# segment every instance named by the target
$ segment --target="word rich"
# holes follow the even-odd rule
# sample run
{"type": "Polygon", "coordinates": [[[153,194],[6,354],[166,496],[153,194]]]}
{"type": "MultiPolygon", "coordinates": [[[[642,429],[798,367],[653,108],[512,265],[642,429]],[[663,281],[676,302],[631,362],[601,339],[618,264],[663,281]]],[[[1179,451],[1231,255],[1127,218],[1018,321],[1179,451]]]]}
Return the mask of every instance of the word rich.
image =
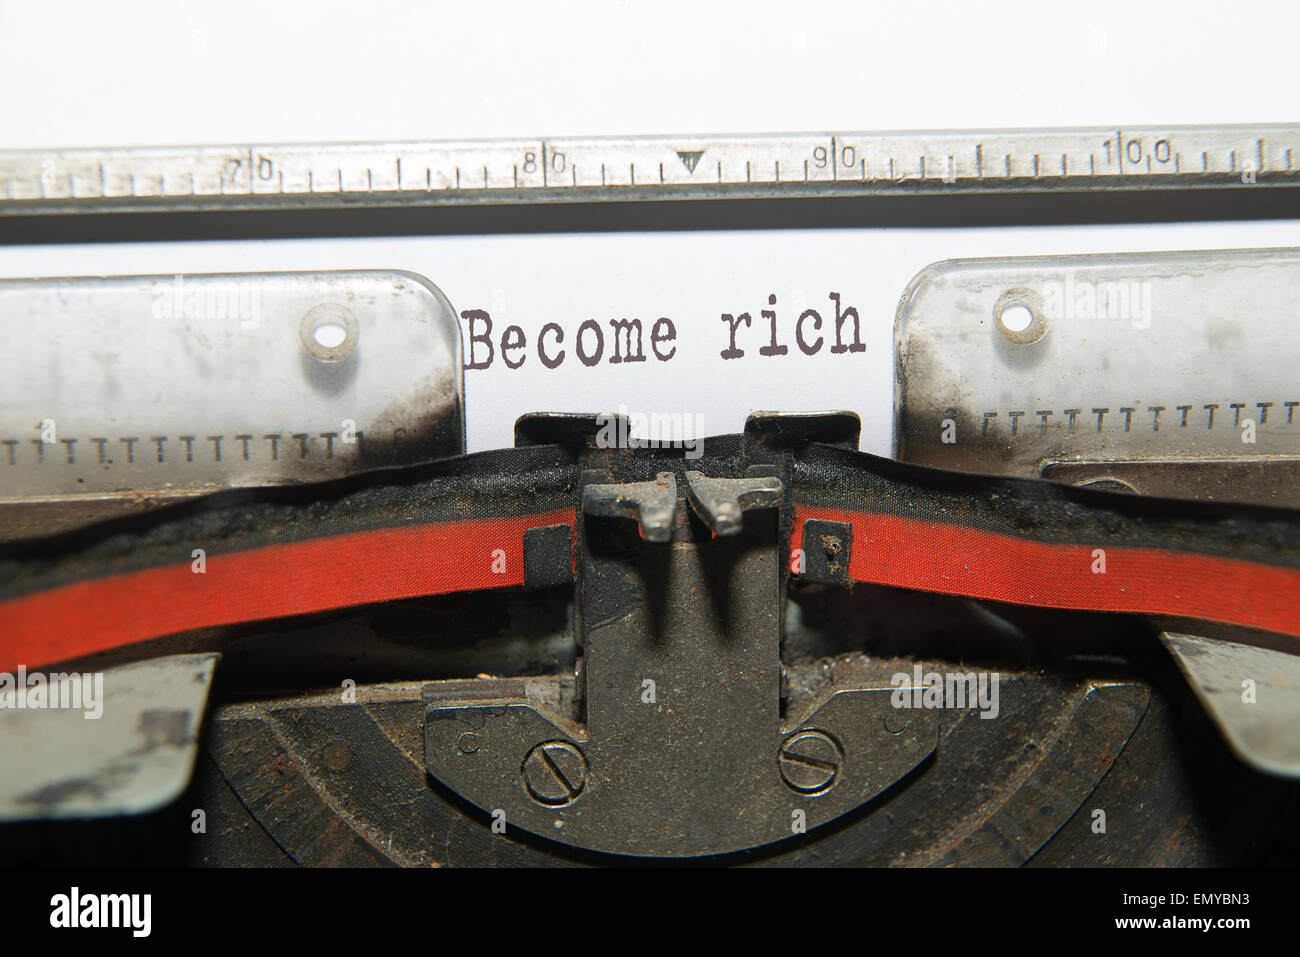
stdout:
{"type": "MultiPolygon", "coordinates": [[[[586,367],[648,362],[651,356],[659,362],[668,362],[678,354],[677,327],[669,317],[661,317],[649,324],[635,318],[610,319],[605,326],[590,318],[568,332],[555,321],[543,325],[531,347],[523,327],[508,324],[495,339],[493,322],[487,310],[471,309],[462,312],[468,343],[467,370],[488,370],[499,360],[510,370],[522,368],[534,350],[538,361],[547,369],[558,369],[572,355],[586,367]]],[[[761,309],[758,321],[748,312],[720,314],[725,344],[718,354],[724,360],[740,359],[751,353],[768,358],[790,354],[790,340],[804,355],[861,353],[867,350],[861,338],[861,320],[857,308],[843,305],[840,293],[830,292],[826,318],[817,309],[804,309],[789,327],[792,335],[782,339],[776,309],[761,309]]],[[[767,306],[777,306],[775,293],[767,296],[767,306]]]]}

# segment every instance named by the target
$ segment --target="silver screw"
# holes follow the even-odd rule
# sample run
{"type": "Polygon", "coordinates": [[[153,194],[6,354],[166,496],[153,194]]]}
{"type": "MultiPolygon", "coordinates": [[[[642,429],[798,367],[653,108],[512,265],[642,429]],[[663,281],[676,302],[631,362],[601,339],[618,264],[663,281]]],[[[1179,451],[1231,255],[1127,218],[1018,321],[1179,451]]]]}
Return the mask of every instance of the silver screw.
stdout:
{"type": "Polygon", "coordinates": [[[829,790],[837,782],[843,757],[840,747],[828,734],[818,730],[809,729],[796,732],[786,739],[779,752],[778,761],[782,779],[792,789],[801,794],[817,794],[829,790]]]}
{"type": "Polygon", "coordinates": [[[575,801],[585,788],[587,768],[586,759],[577,747],[567,742],[553,741],[537,745],[526,755],[522,768],[524,782],[529,794],[537,803],[551,807],[565,806],[575,801]]]}

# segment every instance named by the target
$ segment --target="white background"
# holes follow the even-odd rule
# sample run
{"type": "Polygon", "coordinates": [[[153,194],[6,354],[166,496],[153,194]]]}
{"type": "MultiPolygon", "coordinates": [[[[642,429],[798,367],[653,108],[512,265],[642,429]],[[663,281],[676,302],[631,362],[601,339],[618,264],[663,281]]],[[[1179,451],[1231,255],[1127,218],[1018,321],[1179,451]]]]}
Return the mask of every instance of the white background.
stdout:
{"type": "MultiPolygon", "coordinates": [[[[580,135],[1273,122],[1294,122],[1300,46],[1300,5],[1293,3],[961,3],[887,4],[531,3],[297,2],[233,5],[166,2],[65,3],[1,0],[0,10],[0,148],[580,135]]],[[[543,324],[558,321],[570,336],[584,319],[671,316],[679,331],[679,353],[671,363],[586,368],[572,359],[552,373],[533,356],[516,372],[501,365],[466,376],[471,450],[509,443],[514,416],[529,409],[699,411],[709,432],[735,431],[752,408],[852,408],[864,417],[864,449],[888,451],[892,320],[897,298],[912,275],[928,263],[950,257],[1300,244],[1300,223],[1250,223],[983,229],[880,229],[305,240],[0,248],[0,277],[396,266],[427,275],[462,309],[488,308],[497,324],[519,323],[533,340],[543,324]],[[820,309],[832,289],[861,312],[869,349],[855,356],[759,358],[722,362],[723,312],[759,311],[774,292],[788,345],[794,302],[820,309]]]]}

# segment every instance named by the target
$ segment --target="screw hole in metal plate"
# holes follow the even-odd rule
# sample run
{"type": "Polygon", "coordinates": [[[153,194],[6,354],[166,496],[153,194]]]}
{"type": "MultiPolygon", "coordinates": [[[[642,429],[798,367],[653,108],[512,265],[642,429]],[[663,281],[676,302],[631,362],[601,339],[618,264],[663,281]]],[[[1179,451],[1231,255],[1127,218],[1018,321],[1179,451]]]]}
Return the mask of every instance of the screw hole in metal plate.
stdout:
{"type": "Polygon", "coordinates": [[[359,336],[358,324],[351,312],[342,306],[332,303],[324,303],[314,307],[305,314],[300,325],[300,338],[305,349],[312,357],[323,362],[337,362],[347,357],[356,347],[359,336]]]}
{"type": "Polygon", "coordinates": [[[993,312],[994,323],[998,331],[1010,341],[1019,344],[1029,344],[1039,341],[1048,332],[1042,297],[1037,292],[1026,287],[1017,287],[1008,290],[1001,295],[995,304],[993,312]]]}

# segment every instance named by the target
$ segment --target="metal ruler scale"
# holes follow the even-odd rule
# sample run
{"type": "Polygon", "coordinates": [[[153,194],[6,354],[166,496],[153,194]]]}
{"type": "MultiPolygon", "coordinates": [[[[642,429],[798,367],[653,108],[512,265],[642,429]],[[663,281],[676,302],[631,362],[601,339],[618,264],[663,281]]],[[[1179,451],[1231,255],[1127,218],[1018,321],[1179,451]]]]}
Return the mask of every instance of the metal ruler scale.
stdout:
{"type": "Polygon", "coordinates": [[[182,211],[589,202],[694,199],[869,196],[915,194],[1210,188],[1300,184],[1300,124],[1281,125],[915,132],[851,132],[765,135],[657,136],[311,145],[261,145],[0,151],[0,215],[134,211],[182,211]]]}

